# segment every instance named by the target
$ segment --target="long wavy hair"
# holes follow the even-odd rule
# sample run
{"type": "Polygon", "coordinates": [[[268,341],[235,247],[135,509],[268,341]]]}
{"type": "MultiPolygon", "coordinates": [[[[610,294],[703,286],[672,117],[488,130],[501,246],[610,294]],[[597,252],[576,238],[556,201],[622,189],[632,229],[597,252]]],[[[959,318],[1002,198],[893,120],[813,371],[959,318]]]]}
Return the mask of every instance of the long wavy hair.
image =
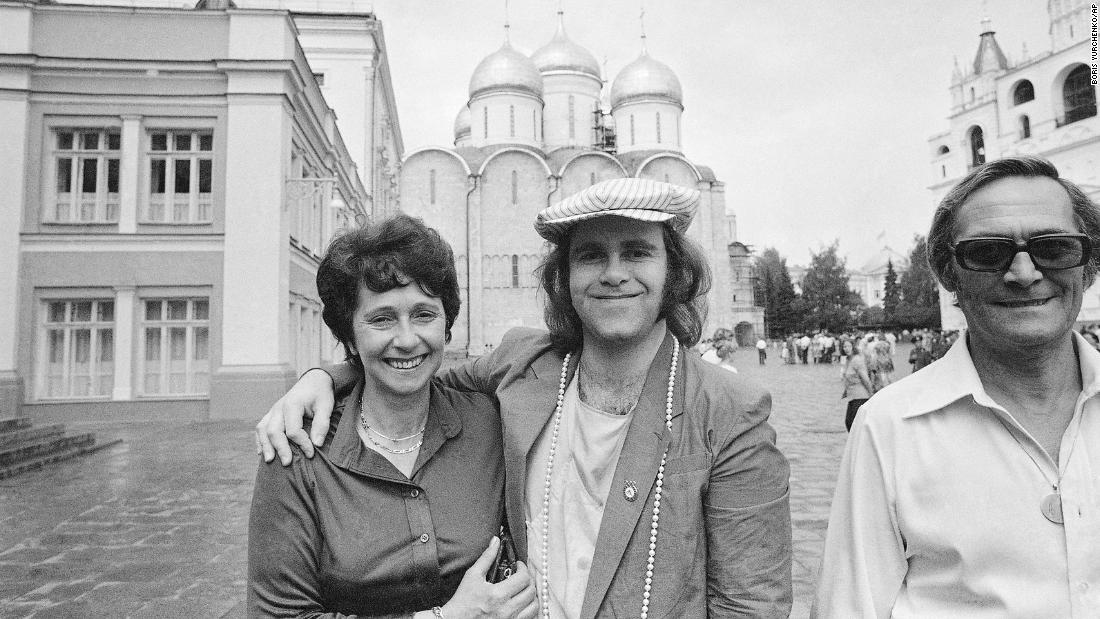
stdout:
{"type": "MultiPolygon", "coordinates": [[[[662,224],[668,267],[659,317],[665,319],[667,326],[679,342],[685,346],[693,346],[699,341],[707,313],[706,295],[711,285],[711,271],[702,250],[694,241],[662,224]]],[[[550,243],[550,250],[543,258],[537,270],[544,295],[544,317],[554,347],[562,352],[579,351],[583,341],[581,321],[573,305],[569,288],[569,258],[572,230],[558,244],[550,243]]]]}

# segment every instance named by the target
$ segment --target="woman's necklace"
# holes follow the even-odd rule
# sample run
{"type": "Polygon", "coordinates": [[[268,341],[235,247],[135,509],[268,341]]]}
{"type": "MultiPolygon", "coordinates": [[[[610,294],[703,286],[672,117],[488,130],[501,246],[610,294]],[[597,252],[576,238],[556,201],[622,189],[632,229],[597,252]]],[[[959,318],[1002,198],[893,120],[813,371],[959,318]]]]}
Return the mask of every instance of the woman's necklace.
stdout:
{"type": "Polygon", "coordinates": [[[398,455],[411,453],[421,447],[423,440],[423,436],[426,426],[426,417],[419,430],[413,434],[405,437],[396,438],[392,438],[371,427],[368,422],[365,413],[365,407],[361,396],[360,403],[360,423],[364,430],[364,435],[372,444],[389,453],[398,455]],[[410,440],[419,437],[419,439],[416,444],[406,448],[396,449],[386,445],[376,440],[371,434],[372,432],[382,438],[393,443],[410,440]]]}
{"type": "MultiPolygon", "coordinates": [[[[549,619],[550,614],[549,600],[548,561],[549,507],[551,491],[551,480],[566,390],[568,383],[568,368],[572,352],[565,356],[563,361],[545,476],[544,493],[542,505],[541,574],[541,587],[539,591],[542,618],[549,619]]],[[[640,619],[647,619],[652,581],[654,572],[656,543],[658,534],[660,507],[665,466],[668,452],[666,447],[656,477],[648,558],[642,597],[640,619]]],[[[671,432],[672,424],[673,397],[678,359],[679,345],[675,343],[670,367],[666,399],[665,422],[666,428],[671,432]]]]}
{"type": "MultiPolygon", "coordinates": [[[[1058,474],[1057,479],[1052,482],[1042,467],[1022,444],[1006,423],[997,415],[998,420],[1021,449],[1028,457],[1040,472],[1046,482],[1052,486],[1052,492],[1044,496],[1040,503],[1040,511],[1047,520],[1058,525],[1064,525],[1064,519],[1062,503],[1060,492],[1062,478],[1065,472],[1055,463],[1058,474]]],[[[1068,463],[1076,444],[1080,432],[1076,432],[1065,461],[1068,463]]]]}

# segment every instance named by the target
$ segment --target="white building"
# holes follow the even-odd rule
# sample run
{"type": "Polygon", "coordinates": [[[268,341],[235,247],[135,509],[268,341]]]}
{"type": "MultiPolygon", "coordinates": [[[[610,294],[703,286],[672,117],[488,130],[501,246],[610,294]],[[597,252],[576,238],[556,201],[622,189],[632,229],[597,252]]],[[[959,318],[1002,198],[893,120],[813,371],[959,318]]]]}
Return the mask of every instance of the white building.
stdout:
{"type": "MultiPolygon", "coordinates": [[[[973,62],[961,67],[955,64],[950,89],[952,101],[948,130],[930,138],[933,204],[938,204],[947,191],[978,164],[1001,157],[1026,154],[1042,156],[1053,162],[1062,176],[1081,186],[1094,200],[1100,200],[1100,120],[1097,116],[1097,87],[1088,65],[1091,27],[1090,3],[1083,0],[1048,0],[1050,49],[1012,63],[999,47],[989,21],[985,19],[973,62]]],[[[941,290],[941,315],[944,329],[966,328],[961,312],[951,304],[951,295],[941,290]]],[[[1087,290],[1079,320],[1083,322],[1100,322],[1100,285],[1087,290]]]]}
{"type": "Polygon", "coordinates": [[[707,332],[718,326],[733,327],[743,323],[751,329],[762,324],[762,310],[734,297],[733,278],[745,275],[744,269],[731,268],[731,261],[747,262],[748,256],[729,256],[729,231],[735,229],[731,214],[727,220],[724,186],[711,170],[689,159],[681,150],[681,118],[685,102],[679,80],[673,70],[645,52],[622,68],[606,90],[596,58],[566,35],[560,10],[558,29],[550,41],[529,56],[515,49],[507,38],[501,48],[479,61],[470,78],[468,100],[461,105],[455,123],[454,146],[421,148],[409,153],[403,160],[400,185],[401,209],[436,227],[455,249],[463,292],[463,310],[453,330],[452,346],[456,352],[481,353],[514,326],[542,326],[543,320],[535,273],[544,243],[531,226],[539,210],[597,182],[611,178],[643,177],[695,188],[703,194],[701,208],[688,234],[703,246],[714,273],[707,332]]]}
{"type": "Polygon", "coordinates": [[[0,305],[0,417],[21,413],[36,418],[254,417],[305,368],[341,354],[321,324],[314,276],[327,240],[335,229],[380,208],[360,178],[356,157],[374,167],[362,175],[373,182],[388,175],[382,149],[400,150],[400,133],[392,107],[379,30],[371,14],[299,17],[285,10],[235,8],[228,1],[203,0],[194,8],[92,6],[0,0],[0,187],[0,215],[9,225],[0,234],[0,293],[12,301],[0,305]],[[375,108],[358,119],[374,140],[372,148],[348,147],[304,49],[305,34],[319,22],[347,25],[347,37],[367,58],[347,62],[373,66],[371,75],[355,79],[375,87],[375,108]]]}
{"type": "Polygon", "coordinates": [[[877,306],[882,307],[884,300],[886,277],[888,270],[888,265],[892,265],[899,285],[903,273],[908,271],[908,257],[894,250],[888,246],[884,246],[859,267],[849,272],[849,289],[859,294],[864,303],[869,307],[877,306]]]}

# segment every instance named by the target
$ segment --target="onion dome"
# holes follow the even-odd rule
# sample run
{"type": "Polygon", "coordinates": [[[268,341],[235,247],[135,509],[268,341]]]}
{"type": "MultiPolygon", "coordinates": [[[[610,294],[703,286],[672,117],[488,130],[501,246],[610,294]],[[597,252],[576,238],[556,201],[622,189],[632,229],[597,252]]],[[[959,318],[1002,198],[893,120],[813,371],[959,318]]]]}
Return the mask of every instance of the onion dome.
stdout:
{"type": "Polygon", "coordinates": [[[469,85],[469,94],[471,98],[484,93],[495,91],[519,91],[541,98],[543,91],[542,77],[530,58],[513,48],[506,42],[500,49],[482,60],[472,74],[469,85]]]}
{"type": "Polygon", "coordinates": [[[584,73],[600,79],[600,67],[594,56],[586,49],[570,40],[565,33],[561,11],[559,13],[559,22],[557,32],[551,41],[536,51],[531,58],[537,69],[543,73],[554,71],[568,71],[584,73]]]}
{"type": "Polygon", "coordinates": [[[454,122],[454,136],[456,140],[471,136],[471,113],[468,106],[463,106],[460,110],[454,122]]]}
{"type": "Polygon", "coordinates": [[[682,105],[682,89],[679,81],[672,69],[643,52],[640,57],[622,69],[612,83],[610,101],[613,108],[631,100],[644,99],[659,99],[682,105]]]}

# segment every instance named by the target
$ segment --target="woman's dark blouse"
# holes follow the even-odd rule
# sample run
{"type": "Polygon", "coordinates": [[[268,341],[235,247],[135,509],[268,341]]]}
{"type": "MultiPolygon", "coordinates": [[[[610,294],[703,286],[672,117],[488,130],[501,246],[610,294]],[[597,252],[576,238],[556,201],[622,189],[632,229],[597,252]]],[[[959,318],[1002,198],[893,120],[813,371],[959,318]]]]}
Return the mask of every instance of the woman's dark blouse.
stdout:
{"type": "Polygon", "coordinates": [[[248,605],[250,617],[284,616],[301,617],[404,616],[448,602],[466,570],[485,549],[503,521],[503,478],[501,422],[493,401],[485,395],[453,391],[432,380],[425,436],[410,480],[385,458],[363,444],[356,430],[361,384],[335,406],[326,443],[308,460],[295,448],[292,465],[284,467],[275,462],[259,465],[249,523],[249,580],[248,605]]]}

